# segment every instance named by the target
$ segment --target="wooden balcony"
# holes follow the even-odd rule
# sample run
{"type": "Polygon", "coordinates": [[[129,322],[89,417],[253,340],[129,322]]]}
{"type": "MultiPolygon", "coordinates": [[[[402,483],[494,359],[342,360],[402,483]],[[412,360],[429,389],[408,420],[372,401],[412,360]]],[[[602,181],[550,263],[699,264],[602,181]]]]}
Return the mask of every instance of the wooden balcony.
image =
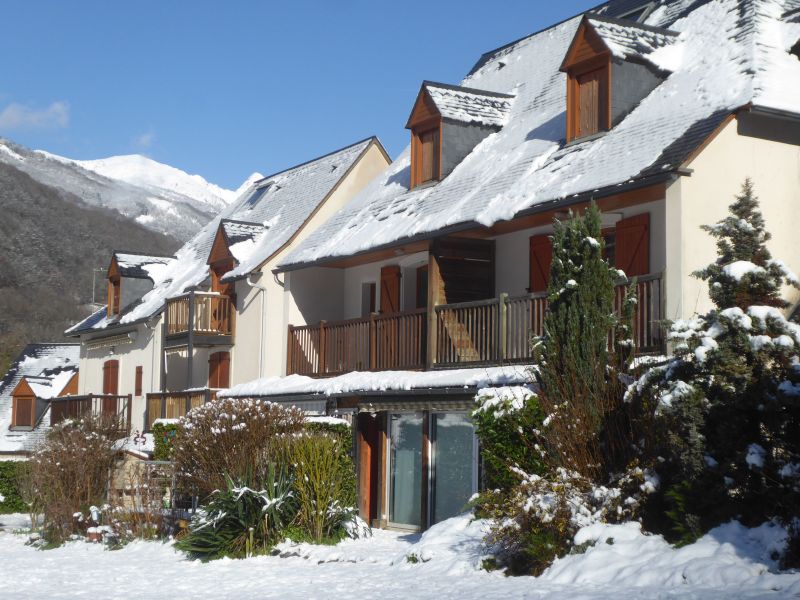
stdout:
{"type": "Polygon", "coordinates": [[[89,415],[117,416],[126,430],[130,431],[131,419],[132,399],[130,395],[125,396],[115,395],[85,395],[81,396],[69,396],[50,400],[50,425],[53,426],[67,419],[76,418],[89,415]]]}
{"type": "Polygon", "coordinates": [[[192,341],[194,345],[223,345],[231,343],[234,329],[234,314],[235,308],[230,297],[216,293],[190,292],[168,300],[166,304],[165,324],[166,342],[165,346],[170,347],[185,345],[192,341]]]}
{"type": "Polygon", "coordinates": [[[146,398],[145,421],[145,431],[151,431],[153,423],[156,419],[177,419],[186,415],[189,411],[202,405],[216,398],[216,391],[208,389],[201,389],[179,392],[147,393],[146,398]]]}
{"type": "MultiPolygon", "coordinates": [[[[443,368],[529,362],[533,359],[530,342],[534,336],[542,335],[547,304],[546,295],[542,293],[511,297],[504,294],[497,298],[473,302],[434,306],[432,320],[435,339],[431,340],[434,355],[431,361],[427,361],[429,315],[425,309],[386,315],[374,315],[364,318],[299,327],[289,326],[287,373],[314,376],[329,376],[354,371],[407,370],[423,369],[427,367],[443,368]]],[[[660,322],[663,318],[661,283],[660,275],[637,277],[637,303],[634,319],[634,335],[638,353],[662,352],[663,340],[660,322]]],[[[629,283],[625,282],[615,287],[615,310],[619,311],[629,283]]]]}
{"type": "Polygon", "coordinates": [[[368,317],[336,322],[321,322],[317,325],[295,327],[289,325],[287,364],[287,374],[293,373],[314,376],[336,375],[352,371],[372,371],[398,369],[420,369],[425,367],[426,330],[427,312],[424,308],[412,311],[383,315],[374,314],[368,317]]]}

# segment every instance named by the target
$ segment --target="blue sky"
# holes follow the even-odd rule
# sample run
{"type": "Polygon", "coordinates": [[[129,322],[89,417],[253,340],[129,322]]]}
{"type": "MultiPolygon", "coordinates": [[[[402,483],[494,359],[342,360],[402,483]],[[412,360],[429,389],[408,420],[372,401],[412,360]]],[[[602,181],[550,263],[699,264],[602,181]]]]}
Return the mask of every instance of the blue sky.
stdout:
{"type": "Polygon", "coordinates": [[[354,0],[271,2],[216,1],[48,2],[6,0],[3,4],[3,34],[0,39],[0,136],[75,159],[87,159],[139,152],[233,189],[255,170],[267,175],[376,133],[394,158],[408,142],[408,133],[403,127],[422,79],[458,83],[481,54],[598,4],[587,0],[536,1],[484,0],[387,2],[354,0]]]}

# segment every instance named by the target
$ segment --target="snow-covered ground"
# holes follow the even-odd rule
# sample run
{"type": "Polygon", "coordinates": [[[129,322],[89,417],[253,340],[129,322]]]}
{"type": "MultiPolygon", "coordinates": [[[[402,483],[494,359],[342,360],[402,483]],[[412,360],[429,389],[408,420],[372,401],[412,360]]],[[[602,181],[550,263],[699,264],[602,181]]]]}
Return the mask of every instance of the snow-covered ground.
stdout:
{"type": "MultiPolygon", "coordinates": [[[[635,524],[586,527],[579,535],[599,542],[583,554],[565,557],[539,578],[524,577],[510,578],[478,570],[483,551],[479,542],[484,524],[459,517],[440,524],[423,535],[378,531],[369,539],[344,542],[334,547],[287,544],[280,545],[281,556],[259,557],[246,560],[223,560],[207,563],[189,561],[165,543],[135,542],[118,551],[106,551],[100,546],[76,541],[56,550],[38,551],[24,545],[27,536],[0,530],[0,598],[64,598],[77,596],[100,598],[275,598],[290,599],[368,598],[416,600],[426,598],[441,600],[543,598],[601,599],[714,598],[800,598],[800,573],[773,574],[770,550],[783,542],[781,529],[767,526],[749,531],[734,523],[716,529],[695,544],[678,550],[669,547],[660,537],[642,535],[635,524]]],[[[15,528],[25,525],[24,516],[0,516],[0,522],[15,528]]]]}

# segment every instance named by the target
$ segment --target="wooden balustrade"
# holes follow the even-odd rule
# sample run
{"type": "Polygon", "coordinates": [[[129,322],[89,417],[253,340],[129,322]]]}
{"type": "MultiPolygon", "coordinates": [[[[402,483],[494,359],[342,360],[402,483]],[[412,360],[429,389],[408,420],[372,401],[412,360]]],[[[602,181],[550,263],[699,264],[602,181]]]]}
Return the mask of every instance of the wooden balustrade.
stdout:
{"type": "Polygon", "coordinates": [[[333,375],[354,371],[366,371],[400,369],[419,369],[425,366],[425,347],[426,309],[382,315],[374,314],[368,317],[337,322],[321,322],[317,325],[295,327],[289,325],[287,364],[287,374],[318,375],[333,375]]]}
{"type": "Polygon", "coordinates": [[[168,419],[177,419],[184,416],[191,410],[198,407],[216,398],[216,391],[208,389],[186,391],[180,392],[147,393],[146,397],[145,430],[151,431],[154,420],[161,418],[168,419]]]}
{"type": "MultiPolygon", "coordinates": [[[[419,369],[426,367],[427,313],[425,309],[414,311],[306,326],[289,326],[287,373],[314,376],[329,376],[353,371],[376,370],[419,369]]],[[[533,357],[531,346],[532,337],[543,335],[547,301],[545,293],[512,297],[503,294],[498,298],[473,302],[434,306],[435,352],[431,366],[446,367],[523,362],[530,362],[533,357]]],[[[662,351],[663,340],[660,322],[662,315],[661,277],[657,275],[637,277],[633,333],[638,353],[662,351]]],[[[618,284],[615,290],[614,309],[619,314],[629,282],[618,284]]]]}
{"type": "Polygon", "coordinates": [[[90,415],[109,417],[114,416],[118,417],[124,426],[129,430],[131,421],[132,399],[130,395],[84,395],[82,396],[68,396],[54,399],[50,401],[50,426],[55,425],[67,419],[77,418],[90,415]]]}
{"type": "Polygon", "coordinates": [[[200,335],[233,335],[233,303],[228,296],[212,293],[190,292],[190,293],[167,300],[166,312],[167,335],[171,336],[189,333],[191,322],[193,333],[200,335]]]}

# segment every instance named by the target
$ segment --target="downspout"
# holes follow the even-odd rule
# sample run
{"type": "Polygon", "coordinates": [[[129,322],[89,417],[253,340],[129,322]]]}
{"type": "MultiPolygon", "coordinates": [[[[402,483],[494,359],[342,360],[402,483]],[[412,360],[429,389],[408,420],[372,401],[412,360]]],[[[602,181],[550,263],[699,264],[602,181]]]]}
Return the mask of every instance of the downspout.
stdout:
{"type": "Polygon", "coordinates": [[[266,287],[253,282],[251,279],[252,273],[249,273],[246,279],[246,282],[249,287],[259,290],[261,294],[261,302],[260,323],[259,358],[258,377],[263,379],[263,360],[265,340],[265,331],[266,317],[265,313],[266,309],[266,287]]]}

